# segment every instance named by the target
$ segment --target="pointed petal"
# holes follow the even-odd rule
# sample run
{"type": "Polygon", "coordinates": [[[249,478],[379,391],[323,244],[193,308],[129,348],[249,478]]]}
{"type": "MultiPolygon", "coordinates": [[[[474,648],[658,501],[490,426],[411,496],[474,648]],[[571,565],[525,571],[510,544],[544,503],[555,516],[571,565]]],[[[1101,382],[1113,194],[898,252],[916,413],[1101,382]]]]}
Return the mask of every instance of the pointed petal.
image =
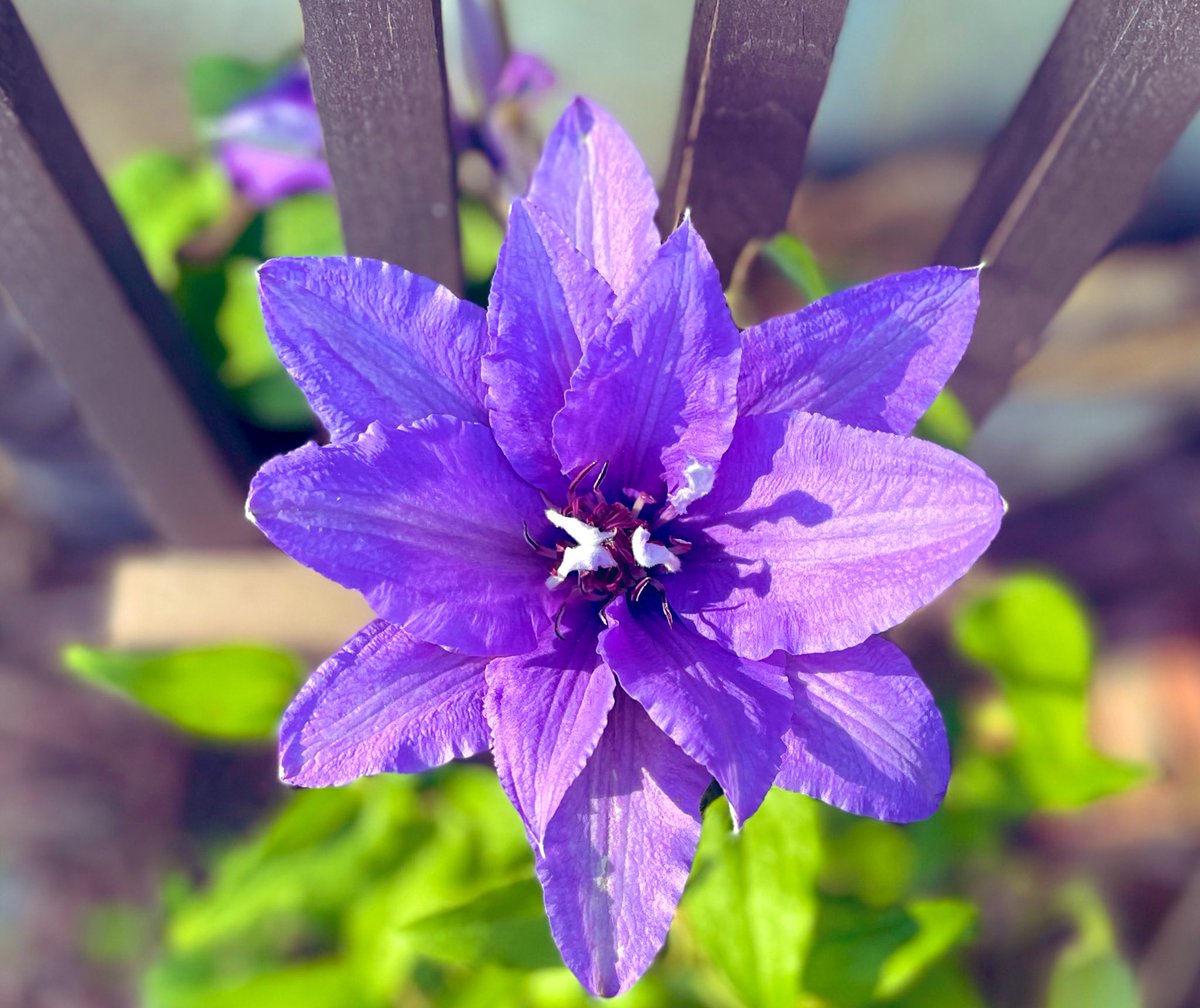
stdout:
{"type": "Polygon", "coordinates": [[[936,445],[913,438],[856,429],[813,414],[791,413],[743,417],[712,491],[680,525],[678,535],[694,543],[680,570],[667,584],[669,601],[680,613],[695,614],[696,629],[741,655],[762,659],[778,649],[797,654],[841,650],[899,622],[960,578],[990,543],[998,528],[1004,506],[994,485],[975,464],[936,445]]]}
{"type": "Polygon", "coordinates": [[[487,750],[490,738],[483,712],[485,659],[468,657],[416,640],[394,625],[378,619],[365,627],[314,673],[285,712],[280,731],[280,771],[284,782],[309,788],[343,784],[362,776],[388,772],[418,772],[487,750]]]}
{"type": "Polygon", "coordinates": [[[693,759],[708,769],[725,791],[737,824],[745,820],[757,809],[777,775],[784,747],[783,734],[788,728],[791,690],[781,665],[744,660],[698,634],[680,620],[669,628],[661,613],[648,609],[634,615],[622,597],[605,608],[610,628],[601,634],[600,650],[626,692],[645,708],[651,719],[693,759]]]}
{"type": "Polygon", "coordinates": [[[882,638],[873,637],[852,648],[838,652],[787,657],[786,667],[795,691],[791,728],[786,736],[787,748],[777,785],[803,793],[853,813],[892,822],[908,822],[927,817],[937,809],[946,791],[950,770],[949,749],[943,719],[927,688],[901,650],[882,638]]]}
{"type": "Polygon", "coordinates": [[[711,778],[652,723],[639,706],[619,691],[600,744],[563,800],[547,831],[544,855],[537,859],[537,871],[543,886],[551,929],[566,964],[590,992],[609,997],[628,989],[648,967],[663,944],[693,860],[700,833],[700,800],[711,778]]]}
{"type": "Polygon", "coordinates": [[[631,139],[605,111],[579,97],[569,105],[548,138],[530,187],[529,198],[547,213],[618,294],[624,291],[659,247],[659,236],[653,219],[658,205],[654,184],[631,139]]]}
{"type": "Polygon", "coordinates": [[[253,481],[247,507],[252,519],[276,546],[331,579],[360,591],[379,615],[404,627],[413,636],[467,653],[492,656],[530,651],[547,622],[546,607],[553,604],[545,587],[546,565],[523,540],[522,525],[526,519],[536,535],[547,531],[539,495],[513,473],[485,427],[444,417],[432,417],[400,431],[373,425],[355,440],[322,447],[311,444],[265,463],[253,481]]]}
{"type": "Polygon", "coordinates": [[[798,410],[825,415],[853,426],[908,434],[952,374],[969,342],[979,302],[979,270],[937,266],[884,278],[822,298],[798,312],[764,322],[743,333],[743,360],[738,392],[739,409],[743,415],[798,410]]]}
{"type": "Polygon", "coordinates": [[[483,362],[483,378],[488,387],[487,402],[494,436],[516,471],[532,483],[554,494],[565,488],[560,464],[551,444],[551,420],[563,405],[565,391],[579,362],[584,345],[610,325],[608,314],[614,295],[608,285],[542,211],[519,199],[512,206],[507,234],[493,282],[488,315],[490,346],[483,362]]]}
{"type": "Polygon", "coordinates": [[[600,662],[596,653],[596,633],[599,623],[594,606],[578,604],[562,622],[563,640],[548,632],[537,650],[525,655],[496,659],[488,665],[485,713],[491,730],[496,769],[503,786],[525,823],[535,845],[542,845],[547,827],[569,787],[578,776],[597,745],[613,703],[615,681],[610,670],[600,662]]]}
{"type": "Polygon", "coordinates": [[[669,494],[688,486],[686,472],[697,465],[715,468],[728,446],[736,416],[736,390],[740,358],[740,336],[727,308],[717,272],[698,234],[687,221],[663,245],[659,254],[618,310],[610,331],[590,344],[567,392],[565,407],[554,419],[554,445],[566,472],[574,472],[596,460],[610,461],[608,486],[644,491],[661,499],[664,487],[669,494]]]}
{"type": "Polygon", "coordinates": [[[258,271],[265,325],[275,351],[335,441],[360,433],[374,420],[393,427],[437,413],[480,422],[485,419],[480,363],[486,337],[485,314],[476,306],[460,300],[435,282],[377,260],[340,258],[288,258],[268,260],[258,271]]]}

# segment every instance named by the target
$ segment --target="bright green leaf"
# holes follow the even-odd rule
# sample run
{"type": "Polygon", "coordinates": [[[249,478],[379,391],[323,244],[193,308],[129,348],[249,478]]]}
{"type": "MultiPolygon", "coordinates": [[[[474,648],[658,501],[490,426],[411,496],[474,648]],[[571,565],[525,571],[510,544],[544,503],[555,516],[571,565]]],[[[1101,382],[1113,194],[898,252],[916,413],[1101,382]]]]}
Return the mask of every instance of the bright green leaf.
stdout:
{"type": "Polygon", "coordinates": [[[967,938],[974,926],[977,915],[973,905],[963,900],[947,898],[914,901],[906,905],[906,910],[917,926],[916,934],[892,953],[881,966],[875,993],[878,998],[894,997],[906,991],[936,963],[967,938]]]}
{"type": "Polygon", "coordinates": [[[346,254],[338,211],[334,197],[331,193],[315,192],[296,195],[275,204],[264,213],[263,250],[267,257],[298,256],[337,256],[346,254]]]}
{"type": "Polygon", "coordinates": [[[1016,735],[1006,761],[1034,806],[1052,811],[1071,809],[1126,789],[1146,777],[1142,768],[1103,756],[1093,749],[1088,735],[1088,693],[1093,643],[1084,607],[1066,587],[1048,575],[1026,572],[1000,579],[988,591],[965,604],[957,614],[952,628],[956,645],[965,656],[994,672],[1016,735]]]}
{"type": "Polygon", "coordinates": [[[414,949],[432,957],[458,963],[490,963],[525,969],[543,968],[558,965],[561,961],[550,934],[540,887],[535,879],[520,880],[483,893],[462,906],[413,921],[401,927],[401,935],[414,949]]]}
{"type": "Polygon", "coordinates": [[[236,388],[262,378],[278,370],[280,366],[267,337],[263,320],[258,291],[257,271],[260,263],[249,258],[237,257],[226,264],[226,293],[216,318],[217,330],[226,352],[226,358],[220,372],[221,380],[229,386],[236,388]]]}
{"type": "Polygon", "coordinates": [[[1076,920],[1077,936],[1061,953],[1052,973],[1046,1004],[1047,1008],[1139,1008],[1140,1002],[1134,977],[1130,968],[1116,948],[1112,927],[1105,905],[1091,887],[1080,884],[1069,887],[1063,894],[1064,907],[1076,920]]]}
{"type": "Polygon", "coordinates": [[[761,254],[779,270],[782,275],[801,291],[810,302],[829,295],[831,289],[810,249],[796,237],[787,233],[779,233],[762,247],[761,254]]]}
{"type": "Polygon", "coordinates": [[[220,218],[229,206],[231,195],[227,179],[215,164],[204,162],[192,165],[179,158],[161,151],[150,151],[136,156],[112,173],[108,180],[110,191],[157,283],[165,289],[172,289],[178,281],[179,269],[176,257],[178,250],[200,231],[220,218]]]}
{"type": "Polygon", "coordinates": [[[726,804],[718,801],[708,808],[694,877],[685,894],[682,908],[700,949],[746,1004],[761,1008],[787,1007],[795,1003],[804,956],[812,938],[816,912],[815,878],[821,859],[816,803],[801,795],[773,789],[762,806],[737,835],[731,832],[726,804]]]}
{"type": "Polygon", "coordinates": [[[840,1008],[862,1008],[872,1002],[886,965],[894,954],[917,935],[917,925],[909,913],[899,907],[874,908],[850,899],[823,899],[820,904],[815,938],[804,972],[803,983],[806,991],[819,995],[840,1008]]]}
{"type": "Polygon", "coordinates": [[[280,367],[274,367],[270,372],[231,391],[234,400],[245,415],[259,425],[272,430],[305,431],[313,428],[314,418],[306,399],[290,376],[280,367]]]}
{"type": "Polygon", "coordinates": [[[918,437],[959,452],[965,452],[974,434],[974,425],[966,408],[958,397],[949,388],[943,388],[916,425],[913,433],[918,437]]]}
{"type": "Polygon", "coordinates": [[[464,199],[459,202],[459,222],[462,250],[462,259],[465,278],[470,285],[487,283],[495,269],[504,234],[503,227],[485,205],[475,200],[464,199]]]}
{"type": "Polygon", "coordinates": [[[1060,581],[1038,572],[1022,572],[1000,579],[987,592],[964,605],[955,618],[953,629],[956,645],[970,659],[989,668],[1008,682],[1045,686],[1078,687],[1087,683],[1090,674],[1093,646],[1087,613],[1078,598],[1060,581]]]}
{"type": "Polygon", "coordinates": [[[224,740],[263,740],[273,737],[283,710],[303,678],[305,667],[294,655],[268,648],[253,646],[229,646],[179,650],[172,652],[117,652],[72,645],[63,652],[65,666],[85,680],[125,695],[192,734],[224,740]]]}
{"type": "Polygon", "coordinates": [[[225,977],[213,984],[204,983],[191,987],[160,968],[149,975],[144,993],[146,1008],[366,1008],[361,995],[354,987],[352,976],[344,963],[335,960],[321,960],[284,967],[247,978],[231,980],[225,977]]]}
{"type": "Polygon", "coordinates": [[[832,811],[826,815],[831,831],[826,847],[826,858],[822,871],[823,887],[841,894],[852,895],[870,905],[881,906],[897,902],[907,894],[915,873],[917,853],[908,834],[901,827],[867,818],[855,817],[832,811]]]}

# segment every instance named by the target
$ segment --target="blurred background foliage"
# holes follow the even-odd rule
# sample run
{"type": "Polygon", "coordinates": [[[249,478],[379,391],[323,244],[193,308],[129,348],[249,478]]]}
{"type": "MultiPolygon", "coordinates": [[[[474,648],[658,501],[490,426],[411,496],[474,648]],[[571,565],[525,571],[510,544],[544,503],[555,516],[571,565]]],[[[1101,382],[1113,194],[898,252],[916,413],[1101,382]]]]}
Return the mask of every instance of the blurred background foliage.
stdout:
{"type": "MultiPolygon", "coordinates": [[[[697,861],[664,956],[619,1004],[763,1008],[972,1008],[989,1004],[972,972],[983,902],[998,888],[1019,892],[1026,930],[1046,940],[1029,975],[1031,1001],[1053,1008],[1132,1008],[1139,1003],[1103,903],[1085,877],[1050,878],[1012,842],[1030,817],[1062,813],[1136,785],[1146,771],[1094,752],[1086,731],[1092,643],[1087,614],[1068,588],[1048,574],[1023,571],[978,579],[952,613],[954,647],[982,673],[979,691],[947,708],[957,768],[944,806],[931,820],[905,827],[854,817],[797,794],[774,790],[758,813],[735,835],[723,797],[709,805],[697,861]]],[[[125,940],[97,951],[141,965],[146,1008],[336,1008],[341,1005],[582,1007],[590,1000],[560,963],[549,933],[527,841],[489,766],[474,760],[422,776],[381,776],[338,789],[290,792],[248,835],[212,843],[191,875],[169,875],[156,911],[126,909],[125,940]]],[[[68,668],[214,744],[273,742],[278,717],[302,675],[294,655],[246,646],[135,655],[76,647],[64,655],[68,668]]],[[[106,930],[121,908],[105,907],[106,930]]]]}

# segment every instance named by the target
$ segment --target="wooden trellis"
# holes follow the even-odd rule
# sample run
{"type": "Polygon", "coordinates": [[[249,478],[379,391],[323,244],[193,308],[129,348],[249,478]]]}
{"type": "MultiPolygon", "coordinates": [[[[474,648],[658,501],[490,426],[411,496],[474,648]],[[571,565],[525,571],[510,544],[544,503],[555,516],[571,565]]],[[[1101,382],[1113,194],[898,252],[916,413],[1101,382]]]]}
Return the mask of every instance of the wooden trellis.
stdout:
{"type": "MultiPolygon", "coordinates": [[[[256,537],[242,519],[242,491],[250,460],[240,431],[177,318],[155,287],[73,129],[9,0],[0,1],[0,281],[18,317],[67,382],[97,439],[115,456],[151,519],[169,539],[198,546],[240,544],[256,537]]],[[[965,265],[987,261],[977,336],[952,383],[977,419],[993,408],[1019,366],[1035,352],[1045,327],[1086,269],[1104,252],[1141,201],[1153,174],[1200,106],[1200,0],[1076,0],[1032,81],[987,155],[981,174],[946,236],[936,261],[965,265]]],[[[440,0],[301,0],[309,59],[349,252],[389,259],[455,287],[461,282],[440,0]]],[[[792,194],[801,177],[808,135],[825,84],[847,0],[697,0],[662,214],[665,228],[687,204],[726,277],[745,242],[783,230],[792,194]]]]}

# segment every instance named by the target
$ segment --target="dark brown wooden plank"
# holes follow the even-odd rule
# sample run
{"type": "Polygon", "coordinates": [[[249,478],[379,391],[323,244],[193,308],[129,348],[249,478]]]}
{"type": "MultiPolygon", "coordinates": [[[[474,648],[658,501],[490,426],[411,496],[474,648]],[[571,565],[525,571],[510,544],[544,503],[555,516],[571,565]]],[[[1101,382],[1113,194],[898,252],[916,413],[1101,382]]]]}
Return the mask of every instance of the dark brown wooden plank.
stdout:
{"type": "Polygon", "coordinates": [[[305,31],[305,45],[348,250],[356,255],[387,260],[459,290],[462,284],[455,196],[455,169],[449,125],[440,0],[301,0],[305,31]]]}
{"type": "Polygon", "coordinates": [[[1159,166],[1200,107],[1200,0],[1076,0],[1013,116],[994,141],[977,182],[935,259],[953,265],[988,264],[981,277],[982,305],[974,339],[951,384],[977,420],[985,416],[1005,392],[1015,372],[1036,352],[1048,323],[1084,273],[1107,248],[1136,209],[1159,166]]]}
{"type": "Polygon", "coordinates": [[[243,516],[244,483],[250,460],[239,430],[183,326],[153,282],[55,92],[10,0],[0,0],[0,218],[4,223],[4,241],[0,243],[0,282],[23,326],[65,381],[89,429],[116,461],[152,522],[169,538],[187,545],[235,545],[255,541],[256,535],[243,516]]]}
{"type": "Polygon", "coordinates": [[[660,210],[660,225],[664,232],[673,228],[688,207],[726,282],[746,242],[783,231],[791,201],[801,177],[809,133],[825,84],[846,8],[846,0],[697,0],[674,143],[660,210]]]}

